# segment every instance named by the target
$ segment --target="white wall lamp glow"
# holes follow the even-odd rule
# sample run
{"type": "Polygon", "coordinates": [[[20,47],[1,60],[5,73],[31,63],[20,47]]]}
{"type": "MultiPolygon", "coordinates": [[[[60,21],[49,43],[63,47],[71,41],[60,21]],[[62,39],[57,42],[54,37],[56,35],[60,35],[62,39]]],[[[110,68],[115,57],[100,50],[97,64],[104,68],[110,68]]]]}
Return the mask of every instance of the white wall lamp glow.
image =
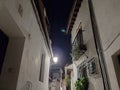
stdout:
{"type": "Polygon", "coordinates": [[[58,62],[58,57],[53,57],[53,62],[56,63],[58,62]]]}

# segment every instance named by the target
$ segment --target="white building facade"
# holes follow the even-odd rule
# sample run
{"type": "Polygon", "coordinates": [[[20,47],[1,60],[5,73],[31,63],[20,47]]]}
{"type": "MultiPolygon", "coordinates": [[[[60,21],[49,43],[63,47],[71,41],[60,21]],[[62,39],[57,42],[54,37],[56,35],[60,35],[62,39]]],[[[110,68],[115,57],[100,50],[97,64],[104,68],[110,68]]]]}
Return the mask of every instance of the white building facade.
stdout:
{"type": "Polygon", "coordinates": [[[61,68],[53,65],[52,67],[51,65],[50,73],[50,77],[49,86],[49,90],[61,90],[62,88],[62,76],[63,72],[61,68]]]}
{"type": "Polygon", "coordinates": [[[101,51],[103,52],[105,66],[106,68],[108,80],[109,88],[109,90],[120,90],[120,62],[119,64],[120,60],[120,26],[119,28],[120,24],[120,12],[118,11],[120,8],[120,1],[118,0],[114,0],[108,1],[110,0],[103,1],[105,0],[99,1],[93,0],[92,3],[92,4],[94,8],[93,10],[96,22],[97,28],[99,36],[102,49],[101,51]],[[99,8],[100,7],[102,8],[99,8]]]}
{"type": "Polygon", "coordinates": [[[81,68],[85,67],[87,72],[86,73],[89,80],[89,90],[119,90],[120,88],[120,75],[119,71],[120,65],[120,40],[120,27],[119,29],[120,23],[120,13],[118,12],[120,8],[120,1],[118,0],[113,0],[109,1],[109,0],[104,1],[104,0],[100,1],[92,0],[75,0],[75,2],[72,9],[69,20],[67,30],[68,34],[70,32],[72,37],[71,40],[71,42],[73,46],[73,49],[75,44],[74,43],[76,38],[80,30],[82,30],[82,40],[82,44],[86,46],[86,50],[83,50],[83,52],[81,56],[75,60],[74,59],[76,58],[73,58],[73,65],[74,79],[74,83],[81,75],[81,68]],[[94,66],[95,70],[90,67],[93,67],[94,66]],[[80,70],[80,74],[79,72],[80,70]]]}
{"type": "Polygon", "coordinates": [[[9,38],[7,47],[3,63],[2,64],[1,72],[0,77],[0,90],[48,90],[49,86],[48,85],[49,71],[49,67],[50,61],[52,57],[51,47],[50,43],[51,44],[48,33],[47,22],[45,22],[47,18],[45,11],[45,9],[41,1],[42,0],[0,0],[0,30],[9,38]],[[38,11],[38,8],[40,8],[40,11],[38,11]],[[41,19],[40,16],[43,17],[45,17],[41,19]],[[38,6],[35,5],[38,4],[38,6]],[[41,11],[41,15],[40,13],[41,11]]]}
{"type": "Polygon", "coordinates": [[[71,65],[65,66],[65,79],[66,89],[64,90],[67,90],[68,85],[67,87],[67,81],[66,80],[68,77],[69,75],[70,79],[70,84],[71,90],[74,90],[74,77],[73,68],[73,64],[69,64],[71,65]]]}

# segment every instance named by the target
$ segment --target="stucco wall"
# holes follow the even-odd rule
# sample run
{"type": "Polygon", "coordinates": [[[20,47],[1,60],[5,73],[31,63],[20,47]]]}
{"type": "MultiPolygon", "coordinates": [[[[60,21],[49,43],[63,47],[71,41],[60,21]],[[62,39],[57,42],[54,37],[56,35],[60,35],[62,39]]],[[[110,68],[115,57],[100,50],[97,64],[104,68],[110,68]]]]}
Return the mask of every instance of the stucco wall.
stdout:
{"type": "Polygon", "coordinates": [[[24,39],[22,38],[11,38],[10,37],[9,42],[7,49],[5,58],[4,63],[2,69],[2,74],[0,76],[0,89],[3,90],[15,90],[16,88],[17,82],[19,71],[21,61],[22,51],[23,53],[24,39]]]}
{"type": "Polygon", "coordinates": [[[85,61],[89,60],[88,61],[93,57],[97,58],[96,59],[97,64],[98,74],[91,76],[88,75],[90,84],[89,85],[89,90],[104,90],[103,87],[102,79],[99,65],[98,58],[96,51],[96,49],[93,35],[91,22],[89,8],[88,4],[88,0],[83,0],[83,1],[80,8],[79,7],[79,12],[78,12],[76,20],[73,26],[72,33],[71,31],[72,37],[72,41],[71,39],[72,43],[76,35],[76,31],[78,27],[80,22],[82,22],[83,36],[84,44],[86,45],[87,49],[86,54],[88,57],[87,59],[85,55],[84,55],[80,57],[78,61],[76,61],[73,65],[75,77],[76,77],[75,80],[77,79],[77,74],[76,76],[77,72],[76,74],[77,70],[76,72],[77,68],[76,70],[77,66],[79,66],[83,61],[87,60],[85,61]]]}
{"type": "MultiPolygon", "coordinates": [[[[3,18],[0,18],[3,21],[0,21],[0,28],[2,28],[3,32],[5,32],[9,37],[13,37],[15,38],[20,37],[24,37],[25,39],[23,50],[21,58],[22,58],[21,61],[19,70],[19,74],[17,78],[17,86],[15,86],[13,87],[17,87],[13,89],[8,86],[9,89],[1,89],[4,90],[27,90],[27,88],[30,84],[32,86],[31,90],[48,90],[48,83],[49,69],[49,65],[51,56],[47,47],[45,43],[45,41],[41,32],[41,29],[38,24],[36,18],[31,2],[31,0],[1,0],[0,3],[0,13],[2,13],[1,16],[3,18]],[[42,53],[45,53],[45,67],[44,78],[44,82],[40,82],[39,79],[40,65],[41,61],[41,57],[40,57],[42,53]],[[22,16],[20,16],[20,14],[18,12],[19,5],[21,5],[23,12],[22,16]]],[[[11,82],[12,84],[12,79],[11,82]]]]}
{"type": "Polygon", "coordinates": [[[120,1],[118,0],[102,0],[98,1],[96,0],[92,0],[93,2],[94,10],[98,28],[101,41],[101,42],[103,49],[106,65],[109,78],[110,84],[111,89],[114,90],[119,90],[120,88],[119,86],[118,88],[118,85],[116,77],[114,68],[112,59],[112,55],[120,49],[120,11],[119,13],[120,7],[120,1]]]}

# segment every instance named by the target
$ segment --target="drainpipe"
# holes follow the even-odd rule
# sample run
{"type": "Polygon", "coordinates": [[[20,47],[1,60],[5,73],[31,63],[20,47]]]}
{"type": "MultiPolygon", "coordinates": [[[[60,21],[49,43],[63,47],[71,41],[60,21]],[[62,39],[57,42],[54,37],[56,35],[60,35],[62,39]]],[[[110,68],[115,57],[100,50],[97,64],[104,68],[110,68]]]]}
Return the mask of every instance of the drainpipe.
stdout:
{"type": "Polygon", "coordinates": [[[92,0],[88,0],[90,14],[92,27],[94,38],[96,49],[98,56],[100,67],[103,80],[104,90],[110,90],[109,79],[108,80],[107,70],[106,69],[104,56],[101,44],[100,39],[100,38],[99,34],[96,20],[95,16],[94,11],[92,0]]]}

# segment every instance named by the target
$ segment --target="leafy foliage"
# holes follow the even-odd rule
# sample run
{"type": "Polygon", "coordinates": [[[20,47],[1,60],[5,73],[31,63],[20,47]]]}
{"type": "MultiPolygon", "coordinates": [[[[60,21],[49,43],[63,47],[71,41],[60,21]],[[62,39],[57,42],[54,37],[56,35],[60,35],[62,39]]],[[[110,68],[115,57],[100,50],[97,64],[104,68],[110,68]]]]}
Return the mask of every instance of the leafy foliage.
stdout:
{"type": "Polygon", "coordinates": [[[67,88],[70,90],[71,86],[71,80],[70,75],[67,75],[65,78],[67,88]]]}
{"type": "Polygon", "coordinates": [[[72,58],[73,56],[74,60],[78,60],[81,55],[83,55],[82,49],[81,51],[79,47],[77,47],[73,50],[72,51],[72,58]]]}
{"type": "Polygon", "coordinates": [[[75,83],[76,90],[88,90],[88,84],[89,86],[88,78],[84,77],[82,77],[82,78],[77,80],[75,83]]]}
{"type": "Polygon", "coordinates": [[[71,80],[69,75],[67,75],[65,79],[66,81],[66,86],[69,86],[71,84],[71,80]]]}

